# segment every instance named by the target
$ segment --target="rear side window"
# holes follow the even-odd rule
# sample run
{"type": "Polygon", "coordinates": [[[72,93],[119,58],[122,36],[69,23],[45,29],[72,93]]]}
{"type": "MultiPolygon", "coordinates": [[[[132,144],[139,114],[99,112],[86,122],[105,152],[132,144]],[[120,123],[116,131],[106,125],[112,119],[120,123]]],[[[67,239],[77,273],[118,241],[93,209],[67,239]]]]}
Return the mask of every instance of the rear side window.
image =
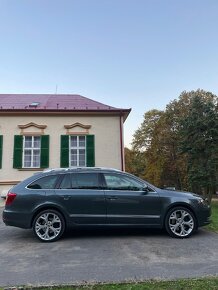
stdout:
{"type": "Polygon", "coordinates": [[[61,184],[60,185],[60,189],[70,189],[68,188],[75,189],[97,189],[100,187],[99,184],[99,175],[96,173],[75,173],[71,174],[66,174],[62,180],[61,184]]]}
{"type": "Polygon", "coordinates": [[[39,179],[33,182],[29,185],[28,184],[27,188],[32,189],[54,189],[55,187],[59,176],[57,175],[53,175],[49,176],[46,176],[39,179]]]}

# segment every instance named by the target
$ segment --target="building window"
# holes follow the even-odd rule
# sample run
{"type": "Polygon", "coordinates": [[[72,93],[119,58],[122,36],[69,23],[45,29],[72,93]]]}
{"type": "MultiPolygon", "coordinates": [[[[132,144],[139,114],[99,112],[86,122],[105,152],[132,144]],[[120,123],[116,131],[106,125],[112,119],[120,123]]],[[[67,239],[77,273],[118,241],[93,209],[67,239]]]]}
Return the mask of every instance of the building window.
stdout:
{"type": "Polygon", "coordinates": [[[95,165],[95,136],[93,135],[61,135],[61,142],[60,163],[60,167],[72,167],[76,166],[83,167],[94,167],[95,165]]]}
{"type": "Polygon", "coordinates": [[[41,140],[40,136],[24,136],[23,141],[23,168],[35,168],[40,167],[40,154],[41,144],[41,140]]]}
{"type": "Polygon", "coordinates": [[[22,168],[26,169],[31,168],[48,168],[49,166],[49,136],[47,135],[35,136],[29,136],[15,135],[14,138],[14,149],[13,164],[13,168],[21,169],[22,168]]]}
{"type": "Polygon", "coordinates": [[[85,167],[86,165],[86,136],[70,136],[70,166],[72,167],[76,166],[75,167],[79,166],[80,167],[85,167]]]}

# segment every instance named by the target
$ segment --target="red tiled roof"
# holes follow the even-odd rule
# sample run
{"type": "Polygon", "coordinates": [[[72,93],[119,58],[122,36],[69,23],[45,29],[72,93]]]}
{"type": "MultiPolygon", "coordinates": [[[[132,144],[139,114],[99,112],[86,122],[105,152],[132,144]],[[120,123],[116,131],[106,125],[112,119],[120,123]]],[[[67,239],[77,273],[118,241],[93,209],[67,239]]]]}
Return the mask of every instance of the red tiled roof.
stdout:
{"type": "Polygon", "coordinates": [[[104,112],[123,112],[127,117],[131,109],[124,109],[112,107],[90,99],[79,95],[61,94],[0,94],[0,114],[2,110],[3,111],[65,111],[69,112],[81,111],[104,112]]]}
{"type": "Polygon", "coordinates": [[[55,95],[45,94],[0,94],[0,108],[3,109],[33,109],[31,106],[32,103],[40,103],[35,109],[43,109],[48,110],[55,109],[80,110],[87,109],[91,110],[96,109],[96,110],[101,109],[106,110],[111,108],[116,109],[111,107],[92,100],[79,95],[61,95],[53,94],[55,95]]]}

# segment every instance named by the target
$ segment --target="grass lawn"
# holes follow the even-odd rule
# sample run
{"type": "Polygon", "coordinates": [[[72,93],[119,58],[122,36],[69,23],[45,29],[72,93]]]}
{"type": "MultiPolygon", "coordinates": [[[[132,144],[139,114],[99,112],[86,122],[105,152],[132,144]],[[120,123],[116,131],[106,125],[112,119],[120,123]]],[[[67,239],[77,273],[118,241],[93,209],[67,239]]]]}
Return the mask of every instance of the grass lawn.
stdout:
{"type": "Polygon", "coordinates": [[[207,226],[206,227],[207,229],[218,233],[218,200],[213,200],[211,204],[212,206],[212,220],[211,224],[210,224],[207,226]]]}
{"type": "Polygon", "coordinates": [[[98,284],[94,285],[76,286],[64,286],[56,287],[58,286],[50,287],[24,287],[21,289],[48,290],[205,290],[205,289],[209,290],[218,289],[218,277],[209,277],[211,278],[189,279],[183,279],[172,281],[150,281],[138,283],[133,282],[131,283],[109,284],[98,284]]]}

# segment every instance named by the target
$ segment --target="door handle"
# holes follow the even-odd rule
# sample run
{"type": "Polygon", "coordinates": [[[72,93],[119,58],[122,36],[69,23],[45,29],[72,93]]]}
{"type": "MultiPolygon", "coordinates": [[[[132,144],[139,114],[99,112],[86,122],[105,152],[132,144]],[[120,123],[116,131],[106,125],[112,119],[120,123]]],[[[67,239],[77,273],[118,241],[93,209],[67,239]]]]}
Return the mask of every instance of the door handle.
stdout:
{"type": "Polygon", "coordinates": [[[62,195],[63,199],[65,200],[69,200],[70,198],[70,196],[66,195],[62,195]]]}
{"type": "Polygon", "coordinates": [[[109,200],[117,200],[119,198],[115,196],[110,196],[106,198],[109,200]]]}

